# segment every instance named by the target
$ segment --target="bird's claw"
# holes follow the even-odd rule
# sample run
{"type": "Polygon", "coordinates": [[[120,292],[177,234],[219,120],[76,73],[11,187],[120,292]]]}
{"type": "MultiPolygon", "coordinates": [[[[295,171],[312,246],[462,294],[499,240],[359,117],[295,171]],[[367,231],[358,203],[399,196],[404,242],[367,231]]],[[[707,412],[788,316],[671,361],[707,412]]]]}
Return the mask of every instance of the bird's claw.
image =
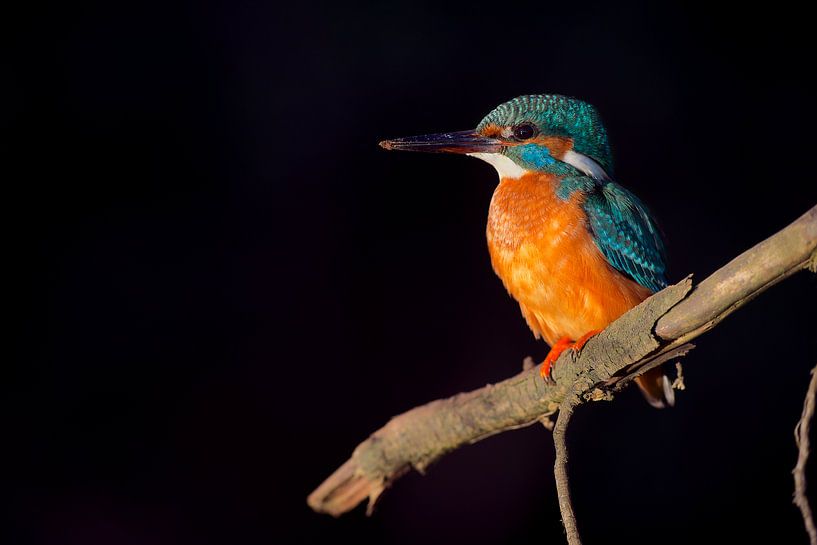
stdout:
{"type": "Polygon", "coordinates": [[[541,364],[540,369],[540,376],[545,380],[551,380],[550,374],[551,368],[553,363],[547,359],[541,364]]]}
{"type": "Polygon", "coordinates": [[[552,368],[554,363],[565,349],[571,345],[569,339],[562,339],[553,346],[540,367],[540,375],[546,384],[555,384],[555,381],[552,376],[552,368]]]}
{"type": "Polygon", "coordinates": [[[556,384],[556,382],[549,370],[545,371],[545,365],[543,364],[540,368],[540,375],[547,386],[552,386],[556,384]]]}
{"type": "Polygon", "coordinates": [[[566,349],[571,349],[575,352],[579,353],[588,340],[593,336],[599,333],[602,330],[594,330],[585,334],[575,342],[566,337],[559,339],[551,348],[540,368],[540,374],[545,383],[551,385],[556,383],[551,374],[552,368],[555,362],[566,349]]]}

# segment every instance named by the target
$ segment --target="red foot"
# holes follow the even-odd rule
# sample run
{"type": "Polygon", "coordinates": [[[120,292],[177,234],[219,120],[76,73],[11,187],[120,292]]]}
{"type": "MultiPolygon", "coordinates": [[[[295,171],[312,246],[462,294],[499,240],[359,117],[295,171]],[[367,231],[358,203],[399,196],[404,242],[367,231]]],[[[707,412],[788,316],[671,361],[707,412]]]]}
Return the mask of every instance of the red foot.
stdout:
{"type": "Polygon", "coordinates": [[[563,337],[556,342],[551,348],[540,368],[540,374],[545,381],[550,380],[550,373],[553,363],[557,360],[564,350],[568,349],[572,345],[572,341],[567,337],[563,337]]]}
{"type": "Polygon", "coordinates": [[[592,330],[588,332],[581,337],[576,341],[572,347],[574,351],[579,352],[584,346],[590,338],[600,333],[603,330],[600,329],[596,330],[592,330]]]}
{"type": "Polygon", "coordinates": [[[575,342],[571,341],[568,337],[564,337],[558,340],[551,348],[540,368],[540,373],[543,379],[547,381],[551,380],[550,375],[551,369],[554,363],[566,349],[571,349],[577,352],[581,350],[591,337],[601,332],[601,330],[592,330],[581,337],[575,342]]]}

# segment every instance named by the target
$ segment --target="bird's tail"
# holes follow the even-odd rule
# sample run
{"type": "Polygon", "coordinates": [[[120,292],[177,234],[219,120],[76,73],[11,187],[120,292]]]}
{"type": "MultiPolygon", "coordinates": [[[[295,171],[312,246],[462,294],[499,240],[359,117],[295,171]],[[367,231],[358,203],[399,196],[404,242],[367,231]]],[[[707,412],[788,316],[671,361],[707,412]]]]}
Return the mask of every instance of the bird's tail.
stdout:
{"type": "Polygon", "coordinates": [[[648,371],[635,379],[637,384],[647,401],[654,407],[659,409],[674,406],[675,402],[675,395],[669,379],[661,366],[648,371]]]}

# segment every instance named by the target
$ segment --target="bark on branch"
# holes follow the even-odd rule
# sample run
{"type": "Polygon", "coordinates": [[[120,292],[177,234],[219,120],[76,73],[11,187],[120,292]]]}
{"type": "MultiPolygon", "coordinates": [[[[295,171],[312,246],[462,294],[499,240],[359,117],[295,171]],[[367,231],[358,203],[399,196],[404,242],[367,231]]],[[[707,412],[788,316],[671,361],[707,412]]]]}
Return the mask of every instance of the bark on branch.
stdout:
{"type": "Polygon", "coordinates": [[[670,359],[684,356],[692,347],[689,341],[709,330],[734,311],[771,286],[804,268],[817,266],[817,209],[816,205],[786,228],[742,254],[695,286],[690,277],[656,294],[624,315],[587,343],[579,355],[567,350],[553,367],[554,384],[544,383],[535,367],[496,384],[423,405],[395,417],[358,446],[349,459],[317,488],[306,501],[316,511],[339,516],[369,498],[369,513],[382,492],[411,468],[423,473],[428,466],[450,451],[501,432],[527,426],[556,411],[571,391],[579,400],[606,399],[641,373],[670,359]]]}
{"type": "Polygon", "coordinates": [[[811,371],[811,379],[807,392],[801,417],[795,428],[795,441],[798,448],[798,457],[796,465],[793,471],[795,486],[793,502],[800,510],[809,539],[810,545],[817,545],[817,529],[814,522],[812,512],[806,494],[806,467],[810,453],[810,443],[809,438],[811,421],[815,411],[815,399],[817,395],[817,365],[811,371]]]}

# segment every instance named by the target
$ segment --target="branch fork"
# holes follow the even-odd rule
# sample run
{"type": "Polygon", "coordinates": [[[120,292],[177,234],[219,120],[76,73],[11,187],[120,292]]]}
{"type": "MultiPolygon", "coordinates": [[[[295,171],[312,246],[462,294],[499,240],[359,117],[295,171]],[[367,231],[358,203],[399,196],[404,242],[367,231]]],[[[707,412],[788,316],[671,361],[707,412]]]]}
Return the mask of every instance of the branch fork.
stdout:
{"type": "MultiPolygon", "coordinates": [[[[348,460],[319,486],[306,500],[314,511],[340,516],[368,498],[368,514],[383,492],[411,468],[422,473],[433,463],[450,451],[500,433],[542,422],[547,427],[551,415],[559,411],[553,430],[556,447],[556,479],[563,519],[570,545],[581,543],[570,500],[567,476],[567,450],[564,444],[564,435],[574,408],[587,400],[606,399],[629,384],[638,375],[665,362],[682,357],[694,347],[690,341],[713,328],[723,319],[770,287],[804,268],[817,269],[817,205],[789,226],[745,252],[699,283],[694,285],[690,277],[653,295],[589,340],[579,354],[566,350],[553,367],[554,383],[545,382],[534,365],[514,376],[498,383],[419,406],[395,417],[357,446],[348,460]]],[[[679,369],[679,388],[683,384],[679,369]]]]}

